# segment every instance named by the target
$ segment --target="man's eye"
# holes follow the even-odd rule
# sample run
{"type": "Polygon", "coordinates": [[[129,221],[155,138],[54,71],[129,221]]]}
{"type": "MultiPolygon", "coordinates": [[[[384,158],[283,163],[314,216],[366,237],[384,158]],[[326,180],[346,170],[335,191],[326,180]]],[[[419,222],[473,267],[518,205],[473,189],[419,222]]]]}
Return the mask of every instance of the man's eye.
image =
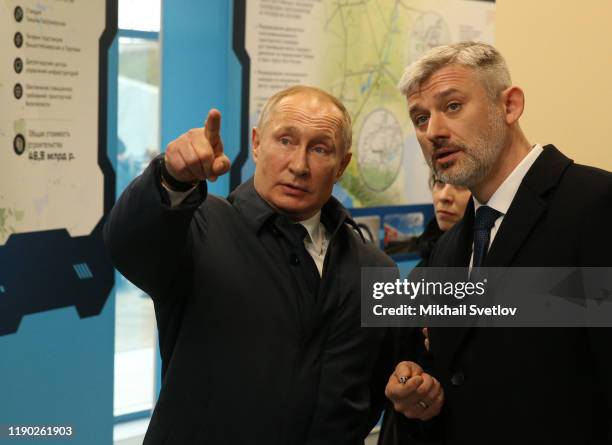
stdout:
{"type": "Polygon", "coordinates": [[[326,147],[324,146],[313,146],[315,147],[311,147],[310,150],[318,154],[327,154],[328,151],[326,147]]]}
{"type": "Polygon", "coordinates": [[[455,103],[450,103],[447,108],[451,111],[457,111],[461,109],[461,104],[459,103],[453,102],[455,103]]]}
{"type": "Polygon", "coordinates": [[[283,145],[289,145],[291,142],[289,138],[287,137],[281,137],[280,139],[280,143],[283,145]]]}
{"type": "Polygon", "coordinates": [[[417,116],[414,120],[414,124],[417,126],[419,126],[424,124],[427,122],[428,116],[422,115],[421,116],[417,116]]]}

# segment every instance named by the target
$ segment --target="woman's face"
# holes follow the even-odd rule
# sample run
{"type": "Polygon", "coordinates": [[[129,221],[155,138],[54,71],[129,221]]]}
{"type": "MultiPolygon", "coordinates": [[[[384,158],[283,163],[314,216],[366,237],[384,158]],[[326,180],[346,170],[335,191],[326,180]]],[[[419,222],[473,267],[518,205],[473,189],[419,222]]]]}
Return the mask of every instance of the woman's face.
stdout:
{"type": "Polygon", "coordinates": [[[470,191],[464,187],[447,184],[435,178],[432,189],[433,203],[435,211],[435,215],[439,226],[441,230],[446,231],[453,227],[456,223],[462,219],[469,199],[471,195],[470,191]]]}

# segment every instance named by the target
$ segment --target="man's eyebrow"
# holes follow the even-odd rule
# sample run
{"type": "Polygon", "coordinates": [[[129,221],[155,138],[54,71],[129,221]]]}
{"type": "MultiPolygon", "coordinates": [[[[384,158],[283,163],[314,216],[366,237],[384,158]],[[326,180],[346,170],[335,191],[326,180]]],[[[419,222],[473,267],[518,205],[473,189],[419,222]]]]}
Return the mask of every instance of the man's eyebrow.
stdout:
{"type": "Polygon", "coordinates": [[[279,132],[295,134],[300,132],[299,128],[295,126],[284,126],[277,128],[276,131],[279,132]]]}
{"type": "MultiPolygon", "coordinates": [[[[438,92],[434,94],[434,98],[437,100],[443,99],[453,94],[457,93],[462,94],[462,92],[456,88],[452,87],[438,92]]],[[[409,107],[409,114],[411,117],[416,113],[422,111],[427,111],[418,105],[420,104],[415,104],[409,107]]]]}
{"type": "Polygon", "coordinates": [[[411,117],[415,114],[420,111],[424,111],[424,110],[419,104],[415,104],[409,107],[409,114],[411,117]]]}
{"type": "Polygon", "coordinates": [[[327,144],[335,148],[336,144],[335,139],[331,137],[326,135],[321,135],[323,136],[318,136],[314,138],[312,142],[315,143],[322,143],[327,144]]]}
{"type": "MultiPolygon", "coordinates": [[[[275,130],[276,133],[287,133],[293,136],[301,133],[301,129],[299,127],[291,125],[283,126],[276,129],[275,130]]],[[[313,142],[317,143],[321,142],[322,143],[329,143],[335,147],[335,138],[328,135],[320,135],[313,139],[313,142]]]]}

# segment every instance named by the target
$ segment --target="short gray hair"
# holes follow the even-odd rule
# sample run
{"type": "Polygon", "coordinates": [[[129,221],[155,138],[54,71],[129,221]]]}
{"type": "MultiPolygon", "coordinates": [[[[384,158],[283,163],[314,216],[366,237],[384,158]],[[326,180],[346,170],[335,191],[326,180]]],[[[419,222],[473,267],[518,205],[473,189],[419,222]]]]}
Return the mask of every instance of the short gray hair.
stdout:
{"type": "Polygon", "coordinates": [[[488,94],[493,101],[498,98],[500,92],[511,86],[510,74],[503,56],[492,46],[485,43],[467,41],[433,48],[406,68],[399,82],[398,87],[402,94],[407,97],[415,93],[428,78],[440,69],[450,65],[459,65],[473,69],[480,74],[488,94]]]}
{"type": "Polygon", "coordinates": [[[305,85],[294,85],[276,93],[269,98],[265,104],[260,114],[257,127],[262,131],[266,124],[271,113],[280,100],[286,97],[302,93],[312,94],[324,98],[333,104],[342,113],[342,125],[341,134],[344,153],[348,153],[352,145],[352,122],[350,114],[342,102],[334,96],[319,88],[305,85]]]}

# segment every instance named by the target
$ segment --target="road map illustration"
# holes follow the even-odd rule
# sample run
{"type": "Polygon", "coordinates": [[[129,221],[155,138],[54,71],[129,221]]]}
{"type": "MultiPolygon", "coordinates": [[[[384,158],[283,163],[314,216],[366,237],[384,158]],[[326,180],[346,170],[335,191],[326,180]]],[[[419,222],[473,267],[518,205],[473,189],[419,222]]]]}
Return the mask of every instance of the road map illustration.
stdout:
{"type": "Polygon", "coordinates": [[[265,99],[282,87],[298,83],[314,85],[329,91],[345,104],[353,119],[353,158],[334,194],[348,207],[363,207],[425,203],[431,201],[427,183],[428,171],[409,120],[404,99],[397,90],[397,84],[405,67],[433,47],[461,40],[478,40],[493,43],[495,3],[460,0],[258,0],[247,2],[247,18],[246,47],[251,59],[251,121],[255,126],[258,113],[265,99]]]}

